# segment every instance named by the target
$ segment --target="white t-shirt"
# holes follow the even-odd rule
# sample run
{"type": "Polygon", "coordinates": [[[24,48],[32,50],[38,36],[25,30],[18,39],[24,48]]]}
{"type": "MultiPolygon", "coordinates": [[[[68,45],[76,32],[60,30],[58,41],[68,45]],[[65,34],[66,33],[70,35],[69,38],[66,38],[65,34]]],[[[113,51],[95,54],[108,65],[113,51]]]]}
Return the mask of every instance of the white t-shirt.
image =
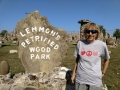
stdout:
{"type": "Polygon", "coordinates": [[[109,59],[110,58],[107,47],[106,43],[103,42],[99,40],[96,40],[91,43],[89,43],[85,40],[82,40],[78,42],[75,50],[74,55],[75,57],[79,57],[79,58],[76,74],[76,82],[80,83],[81,84],[87,84],[93,86],[101,86],[102,84],[102,79],[101,64],[101,57],[105,59],[109,59]]]}

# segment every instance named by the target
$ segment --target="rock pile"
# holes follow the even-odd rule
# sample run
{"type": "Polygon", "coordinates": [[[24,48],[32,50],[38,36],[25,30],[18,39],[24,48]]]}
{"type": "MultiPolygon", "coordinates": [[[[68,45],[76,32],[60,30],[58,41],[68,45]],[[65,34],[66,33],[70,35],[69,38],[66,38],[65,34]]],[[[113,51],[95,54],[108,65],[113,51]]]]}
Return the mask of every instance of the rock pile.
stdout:
{"type": "Polygon", "coordinates": [[[70,71],[72,70],[65,68],[67,67],[55,67],[53,71],[50,73],[43,72],[33,73],[24,73],[26,74],[21,73],[13,75],[9,74],[4,75],[0,75],[0,90],[74,90],[74,85],[69,83],[67,86],[67,83],[66,74],[69,70],[70,71]]]}

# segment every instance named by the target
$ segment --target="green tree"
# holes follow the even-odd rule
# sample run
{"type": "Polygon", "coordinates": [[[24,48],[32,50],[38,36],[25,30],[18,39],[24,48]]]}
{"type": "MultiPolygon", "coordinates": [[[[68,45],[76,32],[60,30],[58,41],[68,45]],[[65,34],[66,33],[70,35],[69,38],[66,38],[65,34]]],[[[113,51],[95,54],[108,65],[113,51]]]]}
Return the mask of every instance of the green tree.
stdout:
{"type": "Polygon", "coordinates": [[[104,27],[100,25],[99,27],[101,32],[103,33],[103,37],[105,37],[106,31],[104,27]]]}
{"type": "Polygon", "coordinates": [[[3,36],[7,33],[9,32],[6,30],[2,30],[0,34],[3,36]]]}
{"type": "Polygon", "coordinates": [[[120,38],[120,29],[115,29],[114,33],[113,34],[114,38],[115,36],[117,41],[117,38],[120,38]]]}

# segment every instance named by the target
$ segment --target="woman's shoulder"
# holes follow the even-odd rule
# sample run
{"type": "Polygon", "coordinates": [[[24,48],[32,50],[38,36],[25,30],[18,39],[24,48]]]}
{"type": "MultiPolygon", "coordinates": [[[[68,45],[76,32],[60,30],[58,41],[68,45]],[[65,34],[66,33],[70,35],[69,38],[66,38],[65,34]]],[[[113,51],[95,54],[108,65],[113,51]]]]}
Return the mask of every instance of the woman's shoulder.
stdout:
{"type": "Polygon", "coordinates": [[[86,44],[86,40],[80,40],[77,42],[77,46],[80,46],[86,44]]]}
{"type": "Polygon", "coordinates": [[[86,40],[79,40],[78,43],[86,43],[86,40]]]}
{"type": "Polygon", "coordinates": [[[106,45],[106,43],[101,40],[96,40],[96,44],[97,43],[101,45],[106,45]]]}

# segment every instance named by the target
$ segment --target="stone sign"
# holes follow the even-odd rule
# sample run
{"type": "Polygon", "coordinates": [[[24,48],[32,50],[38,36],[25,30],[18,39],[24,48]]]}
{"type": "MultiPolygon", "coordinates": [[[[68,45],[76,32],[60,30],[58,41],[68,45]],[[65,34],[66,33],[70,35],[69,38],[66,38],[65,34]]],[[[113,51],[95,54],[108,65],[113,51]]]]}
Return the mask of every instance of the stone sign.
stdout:
{"type": "Polygon", "coordinates": [[[22,63],[25,68],[25,70],[29,73],[34,73],[43,71],[46,72],[50,72],[52,71],[54,67],[56,67],[60,66],[62,61],[65,57],[67,53],[67,45],[65,39],[66,41],[66,33],[51,25],[50,24],[46,17],[39,15],[41,14],[37,11],[35,11],[30,13],[25,17],[25,18],[19,21],[18,22],[16,26],[16,35],[19,42],[19,47],[18,52],[20,60],[21,58],[22,63]]]}

